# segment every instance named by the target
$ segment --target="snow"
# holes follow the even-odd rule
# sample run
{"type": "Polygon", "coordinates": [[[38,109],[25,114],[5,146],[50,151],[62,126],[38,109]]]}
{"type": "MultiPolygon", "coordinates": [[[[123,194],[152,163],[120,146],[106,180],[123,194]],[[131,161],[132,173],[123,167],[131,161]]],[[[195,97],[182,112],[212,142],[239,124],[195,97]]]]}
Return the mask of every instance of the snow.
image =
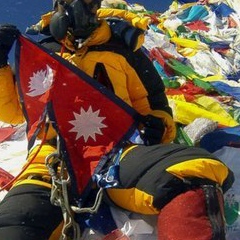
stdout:
{"type": "MultiPolygon", "coordinates": [[[[11,175],[16,176],[20,173],[22,167],[26,161],[27,152],[27,148],[26,129],[25,130],[26,126],[25,124],[16,126],[12,127],[15,128],[16,132],[5,141],[1,143],[0,144],[0,167],[4,170],[10,173],[11,175]]],[[[0,129],[4,127],[9,127],[12,125],[5,124],[1,122],[0,123],[0,129]]],[[[0,194],[0,200],[5,196],[6,192],[7,191],[1,191],[0,194]]]]}

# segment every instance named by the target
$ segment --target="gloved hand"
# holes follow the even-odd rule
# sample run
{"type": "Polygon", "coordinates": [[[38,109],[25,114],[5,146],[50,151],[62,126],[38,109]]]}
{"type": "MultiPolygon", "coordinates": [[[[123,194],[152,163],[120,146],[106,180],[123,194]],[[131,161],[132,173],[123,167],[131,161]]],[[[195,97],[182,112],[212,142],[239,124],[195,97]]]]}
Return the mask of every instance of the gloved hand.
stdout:
{"type": "Polygon", "coordinates": [[[144,126],[142,130],[140,130],[142,140],[143,140],[145,145],[149,146],[151,145],[158,144],[161,142],[163,135],[165,131],[165,127],[164,123],[162,119],[151,115],[146,115],[148,116],[145,116],[143,123],[144,126]]]}
{"type": "Polygon", "coordinates": [[[9,24],[3,24],[1,25],[0,26],[0,67],[3,67],[7,65],[8,57],[8,55],[11,49],[14,42],[17,38],[19,36],[20,32],[16,27],[16,26],[9,24]]]}
{"type": "Polygon", "coordinates": [[[138,45],[142,35],[143,36],[144,36],[144,32],[143,30],[132,26],[129,22],[122,20],[113,19],[109,19],[108,22],[111,29],[111,31],[114,37],[119,39],[123,40],[126,45],[132,50],[135,51],[138,45]]]}

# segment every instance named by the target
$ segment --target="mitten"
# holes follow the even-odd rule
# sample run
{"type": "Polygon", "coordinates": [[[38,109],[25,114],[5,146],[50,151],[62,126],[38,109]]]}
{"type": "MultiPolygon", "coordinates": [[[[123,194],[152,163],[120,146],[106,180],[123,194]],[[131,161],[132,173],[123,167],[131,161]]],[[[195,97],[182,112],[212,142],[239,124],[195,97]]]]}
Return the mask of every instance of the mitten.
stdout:
{"type": "Polygon", "coordinates": [[[151,115],[146,115],[143,122],[143,129],[139,132],[141,132],[141,137],[144,142],[145,145],[149,146],[151,145],[158,144],[161,142],[163,135],[165,131],[165,125],[162,119],[151,115]]]}
{"type": "Polygon", "coordinates": [[[112,20],[108,20],[110,28],[112,33],[115,38],[123,40],[128,47],[132,50],[134,51],[137,50],[142,43],[144,34],[144,31],[141,29],[133,26],[128,22],[123,20],[111,19],[112,20]]]}

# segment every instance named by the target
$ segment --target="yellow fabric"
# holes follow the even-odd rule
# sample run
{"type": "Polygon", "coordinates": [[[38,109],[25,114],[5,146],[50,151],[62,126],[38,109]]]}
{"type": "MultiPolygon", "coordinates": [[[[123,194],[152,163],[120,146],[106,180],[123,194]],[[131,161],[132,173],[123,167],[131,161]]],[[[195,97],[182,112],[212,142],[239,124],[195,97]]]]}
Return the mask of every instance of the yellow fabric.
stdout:
{"type": "Polygon", "coordinates": [[[166,127],[165,130],[165,132],[162,138],[162,142],[160,143],[168,143],[175,139],[176,135],[176,129],[175,124],[172,117],[166,112],[158,110],[154,110],[150,112],[150,114],[156,117],[163,119],[163,121],[166,127]]]}
{"type": "Polygon", "coordinates": [[[132,188],[128,189],[107,189],[107,192],[112,201],[118,206],[130,211],[132,211],[138,213],[152,215],[157,214],[160,212],[155,208],[153,206],[153,196],[146,193],[135,188],[132,188]]]}
{"type": "Polygon", "coordinates": [[[207,50],[210,48],[207,45],[201,42],[196,41],[184,38],[173,37],[169,39],[171,40],[170,41],[176,44],[177,45],[178,45],[185,48],[191,48],[199,50],[207,50]]]}
{"type": "Polygon", "coordinates": [[[87,46],[99,45],[105,43],[110,39],[111,35],[111,31],[109,26],[105,20],[102,20],[100,26],[92,33],[88,42],[87,41],[87,46]]]}
{"type": "Polygon", "coordinates": [[[171,11],[172,12],[177,12],[179,10],[180,6],[180,5],[177,0],[173,0],[171,6],[170,4],[169,8],[171,11]]]}
{"type": "Polygon", "coordinates": [[[146,115],[150,111],[150,107],[146,97],[147,97],[147,92],[143,85],[142,85],[140,80],[135,70],[128,64],[123,56],[110,52],[106,51],[98,52],[91,51],[85,56],[79,64],[79,68],[81,69],[89,75],[93,76],[96,62],[103,63],[113,86],[115,94],[128,104],[138,111],[140,113],[146,115]]]}
{"type": "MultiPolygon", "coordinates": [[[[100,8],[97,12],[98,17],[101,19],[109,17],[117,17],[122,18],[128,21],[135,27],[139,28],[143,30],[147,30],[150,19],[149,17],[143,16],[143,17],[129,11],[120,9],[102,8],[100,8]]],[[[46,27],[50,24],[51,18],[54,13],[54,11],[51,11],[47,13],[42,15],[40,21],[34,25],[32,26],[39,25],[41,30],[46,27]]]]}
{"type": "Polygon", "coordinates": [[[40,32],[45,28],[49,26],[50,22],[51,19],[53,14],[54,14],[54,11],[50,11],[52,12],[49,12],[45,14],[44,13],[41,17],[41,20],[35,24],[34,24],[30,27],[35,30],[36,30],[36,32],[40,31],[40,32]]]}
{"type": "Polygon", "coordinates": [[[170,29],[166,29],[167,32],[169,36],[170,40],[176,38],[177,36],[176,32],[170,29]]]}
{"type": "MultiPolygon", "coordinates": [[[[53,127],[51,123],[50,124],[47,132],[46,139],[47,140],[49,140],[55,137],[56,137],[56,132],[53,127]]],[[[40,139],[44,139],[43,138],[45,135],[45,128],[42,128],[38,134],[38,138],[40,139]]]]}
{"type": "Polygon", "coordinates": [[[51,184],[48,183],[50,179],[50,176],[45,164],[45,160],[48,155],[51,154],[57,150],[53,146],[47,145],[43,145],[39,152],[39,146],[41,145],[36,145],[33,149],[29,154],[27,160],[27,162],[31,161],[34,156],[35,156],[34,160],[32,162],[28,167],[17,179],[13,185],[13,187],[14,187],[20,184],[35,184],[48,187],[51,188],[51,184]],[[39,180],[33,179],[34,176],[41,176],[46,182],[39,180]]]}
{"type": "Polygon", "coordinates": [[[186,102],[185,96],[182,94],[178,94],[176,95],[167,95],[168,100],[172,99],[186,102]]]}
{"type": "Polygon", "coordinates": [[[166,29],[164,26],[164,23],[167,18],[163,17],[162,17],[158,19],[159,23],[157,24],[157,28],[163,31],[163,32],[167,30],[166,29]]]}
{"type": "Polygon", "coordinates": [[[200,79],[205,81],[207,82],[216,81],[226,80],[225,79],[227,78],[222,75],[218,74],[219,75],[208,76],[200,79]]]}
{"type": "MultiPolygon", "coordinates": [[[[203,95],[195,99],[194,101],[197,105],[202,107],[212,113],[216,114],[222,118],[232,120],[234,121],[232,117],[221,105],[221,104],[214,99],[210,97],[206,96],[203,95]]],[[[236,124],[237,125],[238,125],[237,121],[236,124]]]]}
{"type": "Polygon", "coordinates": [[[15,183],[14,184],[12,187],[12,188],[20,185],[27,184],[39,185],[45,187],[49,188],[50,190],[52,186],[50,185],[52,184],[43,181],[32,179],[23,179],[20,181],[18,181],[15,183]]]}
{"type": "Polygon", "coordinates": [[[142,34],[138,36],[137,43],[134,49],[132,50],[135,51],[136,51],[141,48],[142,45],[144,44],[145,38],[144,34],[142,34]]]}
{"type": "Polygon", "coordinates": [[[182,101],[174,99],[171,99],[168,95],[169,104],[171,107],[173,111],[173,117],[174,121],[182,124],[187,125],[194,121],[197,118],[207,118],[213,121],[215,121],[224,126],[231,127],[239,125],[238,121],[237,123],[231,116],[224,117],[227,115],[222,116],[218,114],[209,111],[203,108],[196,105],[197,104],[182,101]]]}
{"type": "Polygon", "coordinates": [[[42,29],[46,27],[50,24],[51,19],[54,13],[54,11],[50,11],[52,12],[49,12],[41,16],[41,20],[40,21],[41,27],[42,29]]]}
{"type": "Polygon", "coordinates": [[[218,183],[219,183],[221,187],[223,183],[226,178],[227,178],[228,174],[228,168],[222,163],[216,160],[210,159],[200,158],[198,159],[190,160],[180,163],[174,165],[166,169],[166,171],[176,176],[177,177],[182,179],[186,177],[197,177],[205,179],[209,179],[218,183]]]}
{"type": "Polygon", "coordinates": [[[11,68],[9,66],[5,66],[7,67],[0,68],[0,120],[7,123],[11,124],[15,124],[24,123],[25,121],[20,104],[19,105],[18,97],[15,86],[14,87],[13,81],[13,77],[11,68]]]}
{"type": "Polygon", "coordinates": [[[191,57],[195,56],[198,52],[198,50],[192,48],[182,47],[178,46],[176,49],[178,53],[180,53],[182,56],[187,57],[191,57]]]}
{"type": "Polygon", "coordinates": [[[104,8],[100,8],[97,12],[98,17],[100,18],[115,17],[122,18],[132,23],[133,26],[141,29],[146,30],[148,26],[150,19],[149,17],[141,17],[138,15],[129,11],[125,10],[118,9],[104,8]]]}

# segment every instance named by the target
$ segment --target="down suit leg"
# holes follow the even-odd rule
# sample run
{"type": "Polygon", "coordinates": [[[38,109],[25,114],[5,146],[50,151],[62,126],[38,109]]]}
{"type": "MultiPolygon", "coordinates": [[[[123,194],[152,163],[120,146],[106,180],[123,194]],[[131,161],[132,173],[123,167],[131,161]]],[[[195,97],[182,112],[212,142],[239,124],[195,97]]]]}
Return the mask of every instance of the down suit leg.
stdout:
{"type": "Polygon", "coordinates": [[[141,145],[131,147],[124,153],[120,162],[120,187],[113,189],[106,189],[106,195],[109,203],[130,211],[142,214],[158,214],[158,240],[225,240],[223,202],[223,193],[229,189],[234,181],[234,177],[232,171],[223,163],[204,149],[176,144],[161,144],[163,145],[145,146],[141,145]]]}

